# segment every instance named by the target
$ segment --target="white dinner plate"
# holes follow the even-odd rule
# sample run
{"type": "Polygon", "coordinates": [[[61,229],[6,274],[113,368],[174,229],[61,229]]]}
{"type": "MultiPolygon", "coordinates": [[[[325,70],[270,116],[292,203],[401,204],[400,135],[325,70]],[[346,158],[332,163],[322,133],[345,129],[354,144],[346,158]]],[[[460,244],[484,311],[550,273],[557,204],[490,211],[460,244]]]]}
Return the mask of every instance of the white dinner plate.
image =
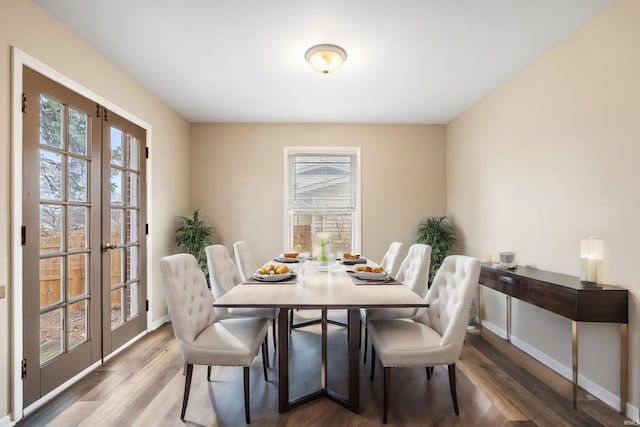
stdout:
{"type": "Polygon", "coordinates": [[[356,271],[354,274],[355,277],[362,280],[382,280],[384,281],[389,279],[390,277],[387,272],[373,273],[375,272],[364,272],[356,271]]]}
{"type": "Polygon", "coordinates": [[[285,257],[281,255],[275,257],[275,261],[285,263],[296,263],[300,262],[300,261],[299,257],[294,258],[290,257],[285,257]]]}
{"type": "Polygon", "coordinates": [[[273,275],[267,274],[263,275],[263,274],[254,273],[252,277],[257,280],[261,281],[270,282],[275,282],[285,280],[291,277],[292,276],[292,272],[291,271],[286,273],[280,274],[271,274],[273,275]]]}
{"type": "Polygon", "coordinates": [[[367,262],[368,261],[364,258],[361,257],[357,258],[340,258],[340,260],[343,264],[347,265],[362,264],[366,264],[367,262]]]}

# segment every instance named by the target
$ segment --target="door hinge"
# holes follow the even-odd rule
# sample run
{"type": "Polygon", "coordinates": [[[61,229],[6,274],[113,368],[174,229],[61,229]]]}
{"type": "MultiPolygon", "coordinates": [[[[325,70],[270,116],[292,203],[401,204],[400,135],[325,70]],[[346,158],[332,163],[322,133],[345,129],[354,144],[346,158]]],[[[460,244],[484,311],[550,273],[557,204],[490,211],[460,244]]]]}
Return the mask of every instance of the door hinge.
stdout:
{"type": "Polygon", "coordinates": [[[149,147],[145,147],[145,154],[147,160],[149,157],[149,147]]]}
{"type": "Polygon", "coordinates": [[[149,310],[149,301],[148,298],[145,302],[145,309],[147,313],[149,310]]]}
{"type": "Polygon", "coordinates": [[[108,120],[108,110],[105,108],[103,108],[104,120],[106,123],[108,120]]]}
{"type": "Polygon", "coordinates": [[[100,104],[96,103],[96,117],[99,118],[101,117],[101,108],[100,104]]]}
{"type": "Polygon", "coordinates": [[[21,245],[24,246],[26,245],[26,226],[21,226],[21,245]]]}
{"type": "Polygon", "coordinates": [[[22,100],[21,109],[22,113],[26,113],[27,105],[27,97],[26,93],[22,93],[22,100]]]}
{"type": "Polygon", "coordinates": [[[26,359],[22,359],[21,366],[21,379],[26,379],[27,375],[27,363],[26,359]]]}
{"type": "Polygon", "coordinates": [[[149,224],[147,224],[149,223],[145,224],[145,234],[148,235],[149,233],[149,224]]]}

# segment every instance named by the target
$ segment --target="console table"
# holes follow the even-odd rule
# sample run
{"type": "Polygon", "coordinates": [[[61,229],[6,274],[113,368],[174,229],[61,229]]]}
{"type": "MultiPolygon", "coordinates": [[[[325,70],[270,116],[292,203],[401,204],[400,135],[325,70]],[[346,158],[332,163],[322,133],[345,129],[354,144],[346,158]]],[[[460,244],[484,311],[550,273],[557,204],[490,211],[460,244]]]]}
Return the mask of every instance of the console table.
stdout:
{"type": "MultiPolygon", "coordinates": [[[[628,289],[607,285],[583,282],[577,277],[519,266],[513,269],[498,269],[491,263],[481,263],[480,284],[507,295],[506,314],[507,341],[511,342],[511,299],[516,298],[572,320],[573,407],[577,410],[578,368],[578,322],[597,322],[620,323],[620,412],[624,415],[627,400],[628,384],[628,289]]],[[[479,322],[482,329],[482,300],[479,286],[478,295],[479,322]]]]}

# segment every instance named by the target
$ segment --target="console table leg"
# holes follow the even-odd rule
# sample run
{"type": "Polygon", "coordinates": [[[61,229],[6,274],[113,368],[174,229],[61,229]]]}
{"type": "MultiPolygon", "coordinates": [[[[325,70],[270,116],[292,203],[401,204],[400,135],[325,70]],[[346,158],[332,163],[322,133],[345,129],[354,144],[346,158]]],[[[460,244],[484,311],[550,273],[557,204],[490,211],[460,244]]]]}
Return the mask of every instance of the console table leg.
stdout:
{"type": "Polygon", "coordinates": [[[578,322],[572,319],[572,357],[573,379],[573,405],[574,409],[577,409],[577,402],[578,380],[578,322]]]}
{"type": "Polygon", "coordinates": [[[620,325],[620,400],[620,413],[626,416],[626,408],[628,388],[628,323],[624,323],[620,325]]]}
{"type": "Polygon", "coordinates": [[[511,342],[511,335],[512,313],[512,297],[509,295],[507,295],[506,308],[506,328],[507,340],[510,344],[511,342]]]}

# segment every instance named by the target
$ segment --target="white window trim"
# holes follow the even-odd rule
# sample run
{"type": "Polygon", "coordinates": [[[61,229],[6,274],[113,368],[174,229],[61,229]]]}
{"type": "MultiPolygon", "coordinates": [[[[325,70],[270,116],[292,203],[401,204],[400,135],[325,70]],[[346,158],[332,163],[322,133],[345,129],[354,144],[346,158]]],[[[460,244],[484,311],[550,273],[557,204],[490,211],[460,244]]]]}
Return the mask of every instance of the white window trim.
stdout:
{"type": "Polygon", "coordinates": [[[288,177],[288,159],[290,155],[295,154],[313,153],[328,154],[334,153],[339,154],[347,153],[355,155],[356,161],[356,205],[353,214],[352,234],[353,240],[353,250],[356,254],[361,252],[361,231],[362,227],[361,208],[361,147],[343,146],[284,146],[284,174],[283,185],[284,189],[283,206],[283,222],[284,226],[283,247],[284,250],[289,250],[290,243],[293,239],[292,233],[291,218],[288,207],[289,194],[288,177]]]}

